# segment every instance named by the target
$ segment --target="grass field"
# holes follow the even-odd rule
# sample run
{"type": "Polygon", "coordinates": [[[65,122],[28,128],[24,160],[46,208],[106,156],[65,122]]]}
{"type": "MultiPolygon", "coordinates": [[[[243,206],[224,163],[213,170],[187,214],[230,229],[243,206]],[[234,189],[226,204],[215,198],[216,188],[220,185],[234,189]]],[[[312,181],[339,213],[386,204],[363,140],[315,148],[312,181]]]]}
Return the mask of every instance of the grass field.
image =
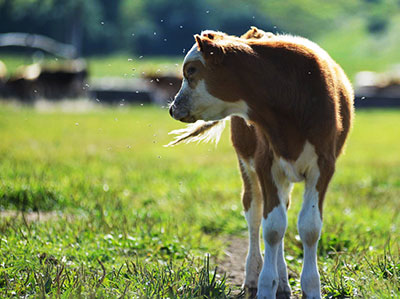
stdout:
{"type": "MultiPolygon", "coordinates": [[[[241,183],[234,151],[229,144],[228,129],[219,145],[184,145],[169,149],[162,146],[170,141],[168,131],[183,126],[171,119],[165,109],[141,106],[116,109],[104,108],[84,113],[38,112],[30,108],[18,108],[2,105],[0,109],[0,209],[21,211],[18,216],[3,211],[0,220],[0,297],[95,297],[228,298],[235,287],[227,284],[222,273],[213,271],[223,257],[227,239],[246,235],[246,226],[240,202],[241,183]],[[43,211],[40,220],[31,212],[43,211]]],[[[395,298],[400,296],[400,111],[366,110],[357,112],[356,122],[344,156],[340,160],[326,200],[323,233],[319,246],[319,266],[325,297],[395,298]]],[[[285,244],[289,268],[297,277],[290,280],[295,293],[299,294],[299,274],[301,270],[302,251],[296,228],[297,215],[301,202],[302,186],[295,186],[285,244]]]]}
{"type": "MultiPolygon", "coordinates": [[[[125,78],[140,77],[146,74],[153,74],[157,73],[170,74],[179,74],[181,70],[182,57],[147,57],[125,54],[115,54],[117,55],[107,56],[89,57],[85,59],[87,63],[90,77],[92,78],[105,77],[121,77],[125,78]]],[[[34,62],[31,56],[19,54],[2,54],[0,60],[3,61],[7,68],[8,73],[11,74],[15,73],[21,66],[31,64],[34,62]]],[[[42,63],[49,68],[58,67],[64,60],[49,56],[43,58],[42,63]]]]}

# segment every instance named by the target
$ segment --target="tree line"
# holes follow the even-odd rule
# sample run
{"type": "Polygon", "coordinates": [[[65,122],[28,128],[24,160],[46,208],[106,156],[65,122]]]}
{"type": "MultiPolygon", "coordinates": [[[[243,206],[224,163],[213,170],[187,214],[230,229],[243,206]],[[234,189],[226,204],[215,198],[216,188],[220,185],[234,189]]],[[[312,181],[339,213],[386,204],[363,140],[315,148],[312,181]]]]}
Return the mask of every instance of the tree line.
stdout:
{"type": "Polygon", "coordinates": [[[5,0],[0,0],[0,32],[23,32],[41,34],[51,37],[59,41],[74,44],[82,55],[110,54],[116,52],[129,52],[137,54],[166,55],[175,55],[184,53],[193,43],[192,35],[206,29],[212,29],[240,35],[253,25],[272,32],[288,32],[314,38],[326,31],[345,24],[350,19],[357,16],[366,18],[368,29],[371,33],[384,31],[390,18],[399,8],[400,2],[393,0],[363,0],[347,1],[289,0],[283,1],[273,0],[161,0],[5,0]]]}

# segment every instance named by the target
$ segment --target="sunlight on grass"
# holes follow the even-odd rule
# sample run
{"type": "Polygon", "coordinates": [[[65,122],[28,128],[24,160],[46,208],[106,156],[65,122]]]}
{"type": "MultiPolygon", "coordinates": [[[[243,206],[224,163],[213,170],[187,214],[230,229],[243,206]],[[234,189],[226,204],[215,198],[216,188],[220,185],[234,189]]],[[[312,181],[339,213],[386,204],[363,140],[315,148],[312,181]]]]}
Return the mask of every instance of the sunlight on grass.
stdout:
{"type": "MultiPolygon", "coordinates": [[[[124,54],[120,54],[120,55],[92,57],[85,58],[89,70],[89,74],[92,78],[105,77],[118,77],[125,78],[140,77],[145,75],[162,74],[170,74],[179,75],[181,72],[181,64],[183,57],[147,57],[124,54]]],[[[34,63],[33,57],[21,54],[3,54],[0,59],[6,65],[9,75],[15,73],[17,69],[22,66],[34,63]]],[[[49,67],[53,67],[66,61],[62,59],[58,59],[50,56],[46,56],[41,63],[45,66],[49,67]]]]}
{"type": "MultiPolygon", "coordinates": [[[[59,216],[43,221],[26,222],[20,217],[0,217],[1,247],[0,296],[24,295],[106,296],[175,296],[181,298],[204,292],[223,298],[230,293],[221,273],[213,278],[213,266],[208,270],[203,260],[206,253],[222,259],[226,236],[245,236],[246,228],[240,201],[241,185],[235,153],[229,142],[229,130],[225,130],[220,145],[191,144],[169,148],[162,147],[172,138],[166,133],[183,125],[171,119],[165,109],[137,106],[116,109],[104,108],[85,113],[37,112],[32,109],[2,106],[0,112],[0,205],[2,209],[16,209],[22,211],[58,211],[59,216]],[[156,283],[149,277],[158,277],[156,283]]],[[[345,154],[340,160],[326,199],[323,232],[319,247],[319,263],[325,295],[329,298],[344,296],[389,297],[399,290],[399,243],[400,207],[397,202],[400,195],[400,112],[395,110],[358,110],[356,120],[345,154]]],[[[300,184],[294,190],[285,245],[289,268],[298,275],[301,270],[302,249],[297,234],[296,224],[303,189],[300,184]]],[[[294,291],[299,292],[298,279],[291,281],[294,291]]]]}

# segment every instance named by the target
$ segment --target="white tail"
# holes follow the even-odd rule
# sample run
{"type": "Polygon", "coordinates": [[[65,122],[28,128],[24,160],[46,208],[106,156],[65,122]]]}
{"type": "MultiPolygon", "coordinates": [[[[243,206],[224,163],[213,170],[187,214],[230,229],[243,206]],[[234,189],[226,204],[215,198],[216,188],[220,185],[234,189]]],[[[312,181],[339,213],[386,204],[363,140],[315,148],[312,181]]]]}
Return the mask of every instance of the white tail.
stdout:
{"type": "Polygon", "coordinates": [[[227,119],[215,121],[206,121],[198,120],[197,122],[188,125],[184,128],[171,131],[169,134],[178,135],[168,144],[164,147],[174,146],[182,142],[186,143],[195,142],[206,142],[206,143],[211,141],[217,144],[225,127],[225,123],[227,119]]]}

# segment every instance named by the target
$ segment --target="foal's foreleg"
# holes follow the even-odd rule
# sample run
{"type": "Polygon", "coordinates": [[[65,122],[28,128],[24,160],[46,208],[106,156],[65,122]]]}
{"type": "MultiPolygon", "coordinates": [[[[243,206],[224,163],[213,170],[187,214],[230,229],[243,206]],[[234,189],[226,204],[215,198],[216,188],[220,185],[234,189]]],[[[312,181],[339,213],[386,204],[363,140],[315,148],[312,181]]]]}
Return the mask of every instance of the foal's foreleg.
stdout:
{"type": "Polygon", "coordinates": [[[254,160],[251,158],[245,159],[239,157],[239,163],[243,181],[243,187],[242,202],[244,207],[246,220],[248,224],[249,238],[249,243],[248,254],[246,259],[246,263],[244,287],[247,288],[250,294],[255,293],[258,283],[258,279],[262,266],[262,262],[263,262],[260,250],[260,226],[262,214],[262,196],[257,176],[254,167],[254,160]]]}

